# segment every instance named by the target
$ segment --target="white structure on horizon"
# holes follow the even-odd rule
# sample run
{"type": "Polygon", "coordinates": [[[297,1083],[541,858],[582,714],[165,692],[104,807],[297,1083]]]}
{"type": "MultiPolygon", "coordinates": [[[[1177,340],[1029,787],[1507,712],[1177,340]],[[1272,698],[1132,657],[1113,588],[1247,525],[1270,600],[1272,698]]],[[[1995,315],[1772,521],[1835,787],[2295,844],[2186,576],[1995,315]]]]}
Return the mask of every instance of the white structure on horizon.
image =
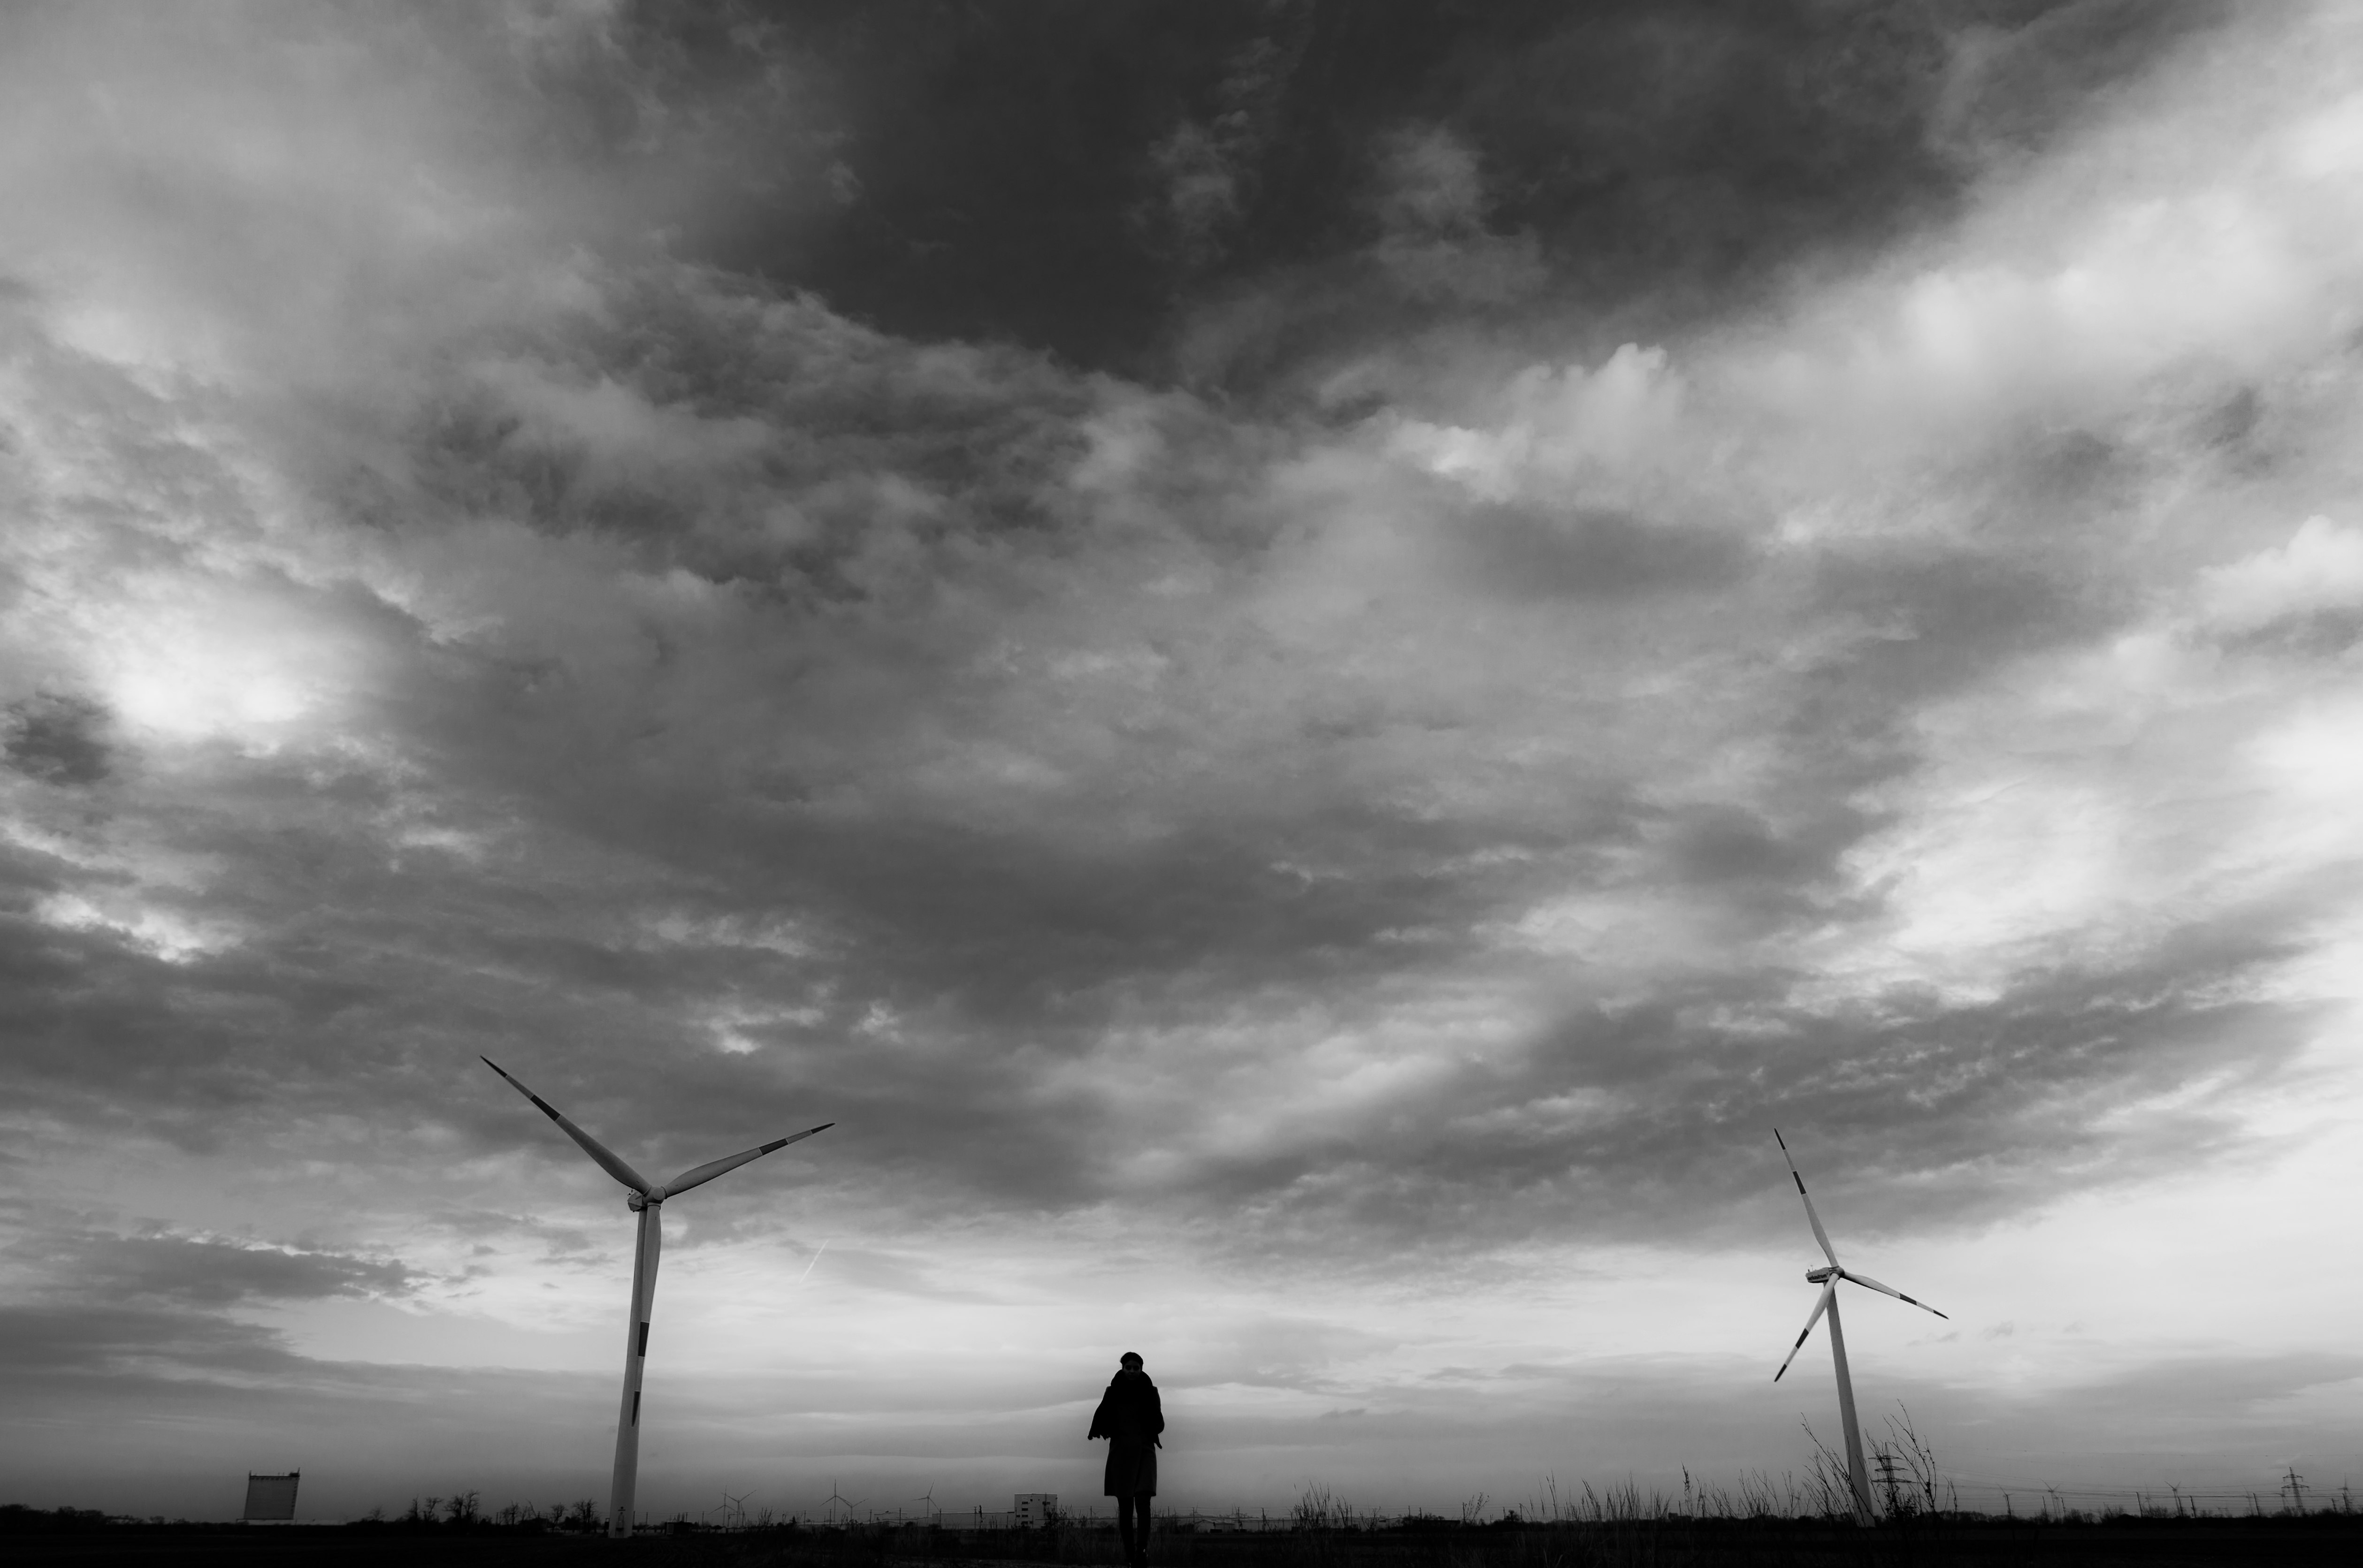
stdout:
{"type": "Polygon", "coordinates": [[[538,1108],[605,1170],[627,1188],[627,1206],[638,1216],[631,1307],[627,1323],[623,1386],[611,1488],[609,1536],[621,1539],[633,1533],[642,1374],[649,1344],[655,1282],[660,1248],[660,1205],[667,1199],[771,1152],[833,1126],[830,1122],[691,1169],[663,1185],[653,1184],[487,1057],[479,1058],[538,1108]]]}
{"type": "Polygon", "coordinates": [[[1015,1495],[1015,1522],[1017,1528],[1045,1528],[1055,1522],[1058,1515],[1058,1498],[1056,1494],[1033,1493],[1015,1495]]]}
{"type": "Polygon", "coordinates": [[[1842,1267],[1807,1193],[1796,1163],[1775,1128],[1776,1138],[1787,1160],[1815,1238],[1828,1260],[1828,1266],[1808,1270],[1807,1282],[1823,1286],[1820,1297],[1792,1350],[1774,1377],[1777,1384],[1824,1313],[1827,1314],[1848,1471],[1858,1523],[1867,1527],[1873,1521],[1873,1504],[1840,1322],[1836,1286],[1841,1280],[1848,1280],[1946,1319],[1946,1314],[1883,1284],[1842,1267]]]}
{"type": "Polygon", "coordinates": [[[301,1471],[293,1471],[284,1474],[264,1474],[249,1473],[245,1501],[240,1518],[247,1522],[278,1522],[293,1520],[301,1471]]]}

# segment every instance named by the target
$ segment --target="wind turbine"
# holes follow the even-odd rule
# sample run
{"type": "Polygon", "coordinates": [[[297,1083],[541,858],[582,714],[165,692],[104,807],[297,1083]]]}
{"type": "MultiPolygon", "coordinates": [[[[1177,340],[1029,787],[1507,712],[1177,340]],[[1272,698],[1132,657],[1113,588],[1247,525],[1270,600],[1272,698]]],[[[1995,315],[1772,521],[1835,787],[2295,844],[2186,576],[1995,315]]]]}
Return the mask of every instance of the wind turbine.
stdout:
{"type": "Polygon", "coordinates": [[[1827,1314],[1849,1474],[1858,1524],[1868,1526],[1872,1522],[1872,1500],[1841,1327],[1836,1286],[1844,1279],[1890,1296],[1944,1319],[1947,1315],[1890,1286],[1842,1267],[1815,1210],[1792,1157],[1775,1128],[1776,1138],[1789,1164],[1815,1238],[1828,1260],[1828,1266],[1811,1269],[1806,1274],[1807,1282],[1823,1286],[1821,1296],[1792,1350],[1773,1378],[1778,1382],[1824,1314],[1827,1314]]]}
{"type": "Polygon", "coordinates": [[[638,1216],[630,1314],[628,1318],[622,1393],[611,1488],[609,1536],[620,1539],[633,1534],[642,1375],[648,1348],[661,1237],[660,1207],[664,1201],[760,1157],[833,1126],[830,1122],[690,1169],[663,1185],[653,1184],[486,1056],[479,1058],[549,1117],[599,1165],[627,1188],[627,1206],[638,1216]]]}

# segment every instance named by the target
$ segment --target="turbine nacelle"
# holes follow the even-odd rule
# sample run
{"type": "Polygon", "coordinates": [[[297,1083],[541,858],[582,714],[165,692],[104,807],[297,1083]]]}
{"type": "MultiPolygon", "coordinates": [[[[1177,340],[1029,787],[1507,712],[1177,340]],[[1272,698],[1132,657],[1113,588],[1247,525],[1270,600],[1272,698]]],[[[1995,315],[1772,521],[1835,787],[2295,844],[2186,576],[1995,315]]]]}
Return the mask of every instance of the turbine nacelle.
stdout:
{"type": "Polygon", "coordinates": [[[1804,1275],[1809,1284],[1821,1285],[1835,1277],[1846,1277],[1838,1267],[1826,1265],[1809,1269],[1804,1275]]]}

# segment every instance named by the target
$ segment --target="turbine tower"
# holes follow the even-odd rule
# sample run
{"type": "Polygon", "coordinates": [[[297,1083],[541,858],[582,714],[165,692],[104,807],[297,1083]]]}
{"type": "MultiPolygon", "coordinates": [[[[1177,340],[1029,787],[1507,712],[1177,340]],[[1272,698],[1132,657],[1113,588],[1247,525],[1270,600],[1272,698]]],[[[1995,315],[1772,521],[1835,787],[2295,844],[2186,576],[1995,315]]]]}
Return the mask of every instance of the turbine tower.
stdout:
{"type": "Polygon", "coordinates": [[[1836,1286],[1844,1279],[1887,1295],[1945,1319],[1946,1314],[1883,1284],[1842,1267],[1812,1202],[1794,1160],[1775,1128],[1776,1138],[1789,1164],[1815,1238],[1828,1260],[1828,1266],[1808,1270],[1806,1281],[1823,1286],[1821,1296],[1792,1350],[1773,1378],[1778,1382],[1824,1314],[1827,1313],[1847,1464],[1858,1525],[1872,1523],[1872,1500],[1841,1327],[1836,1286]]]}
{"type": "Polygon", "coordinates": [[[661,1185],[653,1184],[489,1058],[482,1057],[488,1066],[526,1097],[613,1177],[627,1187],[627,1208],[639,1215],[611,1493],[609,1536],[620,1539],[632,1535],[636,1487],[642,1375],[648,1348],[661,1237],[660,1205],[666,1200],[761,1156],[835,1125],[829,1122],[695,1167],[661,1185]]]}

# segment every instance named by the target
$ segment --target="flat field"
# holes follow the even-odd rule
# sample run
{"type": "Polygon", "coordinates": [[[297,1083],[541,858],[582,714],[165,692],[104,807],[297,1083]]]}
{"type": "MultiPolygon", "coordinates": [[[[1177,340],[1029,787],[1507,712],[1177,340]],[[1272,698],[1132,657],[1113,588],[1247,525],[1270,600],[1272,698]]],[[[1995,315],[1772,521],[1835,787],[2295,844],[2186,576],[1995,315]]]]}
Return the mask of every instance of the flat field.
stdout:
{"type": "MultiPolygon", "coordinates": [[[[1917,1515],[1867,1529],[1820,1519],[1651,1519],[1533,1525],[1159,1534],[1151,1546],[1152,1568],[1724,1568],[1753,1563],[1809,1568],[1937,1568],[1952,1564],[2320,1564],[2363,1562],[2363,1515],[2328,1513],[2300,1517],[2127,1517],[2050,1521],[1917,1515]]],[[[564,1568],[607,1563],[757,1568],[1018,1568],[1024,1564],[1108,1568],[1121,1561],[1113,1529],[981,1531],[911,1527],[677,1532],[660,1528],[621,1543],[588,1535],[491,1528],[265,1527],[112,1524],[62,1531],[11,1531],[0,1547],[14,1568],[130,1562],[189,1568],[367,1568],[401,1563],[564,1568]]]]}

